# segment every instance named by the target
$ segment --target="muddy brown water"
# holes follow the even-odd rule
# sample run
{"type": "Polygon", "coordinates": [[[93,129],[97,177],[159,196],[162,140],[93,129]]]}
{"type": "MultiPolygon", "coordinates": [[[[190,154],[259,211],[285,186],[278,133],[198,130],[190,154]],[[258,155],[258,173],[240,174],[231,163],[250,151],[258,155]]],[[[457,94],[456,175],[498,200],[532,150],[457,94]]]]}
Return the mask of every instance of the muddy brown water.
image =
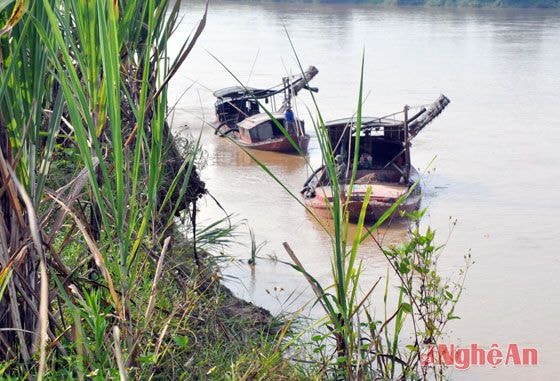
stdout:
{"type": "MultiPolygon", "coordinates": [[[[212,90],[234,84],[234,80],[209,53],[215,55],[246,84],[259,87],[279,84],[281,76],[298,70],[283,26],[287,27],[303,65],[315,64],[320,70],[312,85],[320,88],[317,98],[325,120],[349,116],[356,108],[361,53],[365,48],[365,115],[381,115],[400,110],[405,103],[416,105],[432,101],[442,92],[453,101],[446,111],[415,139],[412,151],[413,163],[422,170],[435,158],[423,182],[423,206],[429,208],[423,223],[437,230],[440,242],[446,242],[453,219],[457,221],[439,265],[445,274],[454,274],[470,251],[476,263],[470,271],[465,291],[457,312],[462,318],[452,322],[447,342],[465,346],[475,343],[483,347],[513,343],[539,349],[538,367],[473,366],[467,371],[452,371],[453,380],[513,380],[556,379],[560,366],[560,237],[558,233],[560,220],[560,12],[539,10],[505,10],[421,8],[381,8],[346,5],[303,5],[232,1],[211,3],[207,26],[195,50],[170,86],[173,100],[186,90],[174,113],[174,129],[181,132],[188,123],[188,134],[201,136],[209,158],[202,174],[210,190],[236,221],[246,220],[253,229],[258,242],[268,242],[259,254],[288,260],[280,244],[287,240],[309,271],[327,284],[330,270],[329,237],[309,214],[241,151],[225,139],[217,138],[202,122],[214,120],[212,90]]],[[[228,284],[238,295],[276,312],[296,309],[310,300],[312,295],[303,278],[285,265],[260,259],[252,272],[247,265],[233,263],[223,271],[228,284]]],[[[310,173],[301,157],[255,151],[255,156],[269,167],[295,194],[310,173]]],[[[360,252],[365,265],[364,287],[386,272],[387,264],[371,241],[360,252]]],[[[180,11],[186,16],[173,41],[175,51],[203,10],[201,3],[185,3],[180,11]]],[[[241,226],[238,239],[245,245],[235,245],[226,250],[242,260],[250,257],[248,229],[241,226]]],[[[385,244],[397,243],[406,238],[406,224],[399,223],[382,230],[385,244]]],[[[224,214],[209,198],[200,204],[202,223],[209,223],[224,214]]],[[[298,99],[296,111],[310,123],[305,106],[311,107],[310,97],[303,95],[298,99]]],[[[316,140],[312,137],[308,159],[314,167],[321,162],[316,140]]]]}

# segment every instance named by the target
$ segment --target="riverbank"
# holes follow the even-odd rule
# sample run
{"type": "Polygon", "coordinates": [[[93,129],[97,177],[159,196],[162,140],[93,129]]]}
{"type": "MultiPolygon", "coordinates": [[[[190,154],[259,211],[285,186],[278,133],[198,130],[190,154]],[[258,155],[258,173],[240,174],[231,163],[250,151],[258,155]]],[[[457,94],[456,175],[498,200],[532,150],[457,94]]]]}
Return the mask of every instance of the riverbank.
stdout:
{"type": "MultiPolygon", "coordinates": [[[[271,374],[277,375],[279,379],[301,380],[302,374],[283,355],[280,349],[283,340],[287,337],[291,322],[283,321],[272,315],[269,311],[236,297],[222,282],[219,264],[211,254],[204,252],[199,253],[201,262],[200,266],[195,265],[191,243],[179,239],[171,250],[164,266],[169,280],[173,284],[159,297],[169,302],[174,301],[175,306],[167,311],[161,310],[161,324],[154,330],[154,334],[161,329],[167,330],[171,336],[172,343],[164,357],[153,356],[157,370],[154,374],[155,378],[170,379],[258,379],[271,374]]],[[[145,373],[137,373],[141,376],[145,373]]]]}

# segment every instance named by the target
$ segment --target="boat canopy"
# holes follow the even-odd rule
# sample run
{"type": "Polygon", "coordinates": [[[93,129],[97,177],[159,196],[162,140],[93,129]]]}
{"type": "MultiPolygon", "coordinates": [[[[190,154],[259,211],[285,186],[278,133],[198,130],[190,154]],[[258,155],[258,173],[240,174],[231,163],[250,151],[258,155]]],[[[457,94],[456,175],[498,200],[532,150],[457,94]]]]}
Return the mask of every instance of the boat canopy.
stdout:
{"type": "MultiPolygon", "coordinates": [[[[361,124],[362,122],[362,131],[366,130],[386,128],[404,128],[404,124],[402,120],[391,119],[386,117],[362,117],[361,124]]],[[[337,128],[342,125],[345,126],[353,126],[353,133],[355,130],[355,126],[357,123],[357,117],[351,117],[349,118],[343,118],[326,122],[325,127],[329,129],[333,128],[337,128]]]]}
{"type": "MultiPolygon", "coordinates": [[[[270,97],[282,93],[290,92],[296,95],[302,89],[307,89],[316,92],[319,90],[308,86],[308,82],[319,72],[314,66],[310,66],[305,72],[295,75],[283,78],[283,83],[279,85],[266,89],[262,89],[243,86],[235,86],[227,87],[216,91],[212,94],[220,100],[224,101],[241,100],[269,98],[270,97]]],[[[284,94],[288,96],[292,94],[284,94]]]]}
{"type": "Polygon", "coordinates": [[[217,98],[224,101],[238,100],[249,99],[256,99],[266,98],[275,95],[278,91],[271,89],[259,89],[250,87],[236,86],[233,86],[221,89],[214,92],[213,95],[217,98]]]}
{"type": "MultiPolygon", "coordinates": [[[[392,114],[381,117],[362,117],[361,122],[361,134],[366,136],[375,135],[383,135],[387,139],[404,140],[404,136],[405,124],[407,127],[407,134],[409,134],[409,139],[415,136],[427,125],[437,117],[450,102],[446,96],[440,95],[433,103],[423,106],[416,107],[416,112],[408,115],[405,123],[404,111],[400,111],[392,114]]],[[[356,131],[357,117],[351,117],[326,122],[325,126],[329,131],[331,137],[331,141],[337,141],[343,133],[347,135],[350,127],[350,134],[355,135],[356,131]]],[[[412,111],[412,107],[407,109],[412,111]]]]}

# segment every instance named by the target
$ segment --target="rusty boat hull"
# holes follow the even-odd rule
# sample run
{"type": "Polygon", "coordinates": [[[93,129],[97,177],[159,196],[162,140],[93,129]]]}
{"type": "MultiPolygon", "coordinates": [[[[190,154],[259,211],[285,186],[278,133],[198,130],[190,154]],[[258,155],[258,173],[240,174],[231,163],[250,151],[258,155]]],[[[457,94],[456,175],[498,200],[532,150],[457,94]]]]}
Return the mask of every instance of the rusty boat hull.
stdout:
{"type": "Polygon", "coordinates": [[[310,136],[305,132],[304,121],[299,119],[292,123],[286,122],[284,113],[279,112],[270,114],[264,113],[257,114],[247,118],[237,124],[230,137],[243,147],[259,150],[287,153],[306,153],[310,140],[310,136]],[[299,150],[292,145],[292,141],[299,146],[299,150]],[[284,134],[289,133],[290,139],[284,134]]]}
{"type": "MultiPolygon", "coordinates": [[[[375,222],[389,210],[401,196],[406,195],[411,189],[414,183],[410,182],[408,184],[376,182],[355,184],[350,195],[349,193],[349,186],[345,185],[344,191],[340,196],[341,202],[347,204],[347,210],[350,221],[356,222],[359,218],[363,208],[367,190],[371,186],[371,192],[369,201],[366,205],[365,216],[365,220],[369,222],[375,222]]],[[[305,198],[304,202],[309,209],[320,218],[327,219],[332,219],[332,203],[333,199],[332,190],[329,186],[316,187],[314,196],[305,198]]],[[[400,217],[402,213],[415,211],[420,208],[421,198],[421,192],[420,185],[416,184],[409,196],[397,207],[391,218],[400,217]]],[[[411,178],[417,179],[417,173],[414,169],[411,178]]]]}
{"type": "Polygon", "coordinates": [[[257,150],[278,152],[285,153],[297,153],[302,152],[306,154],[310,139],[310,135],[305,135],[303,136],[291,136],[292,140],[298,145],[300,149],[299,151],[295,148],[287,137],[279,137],[270,139],[265,141],[255,142],[247,142],[240,139],[235,139],[238,144],[244,147],[257,150]]]}

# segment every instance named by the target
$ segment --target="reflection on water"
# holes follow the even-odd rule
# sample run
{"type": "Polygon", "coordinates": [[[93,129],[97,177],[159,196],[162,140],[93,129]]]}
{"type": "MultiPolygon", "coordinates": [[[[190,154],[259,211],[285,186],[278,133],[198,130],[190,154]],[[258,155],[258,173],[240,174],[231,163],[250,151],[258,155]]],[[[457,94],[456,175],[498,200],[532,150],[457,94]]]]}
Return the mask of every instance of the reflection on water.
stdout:
{"type": "MultiPolygon", "coordinates": [[[[221,138],[222,142],[217,143],[222,149],[213,156],[212,164],[216,166],[225,167],[247,167],[245,166],[255,167],[255,160],[240,148],[235,147],[235,143],[225,138],[221,138]]],[[[293,154],[281,154],[265,151],[251,150],[250,152],[253,157],[267,167],[279,167],[287,174],[293,173],[301,170],[305,163],[303,159],[297,155],[293,154]]]]}
{"type": "MultiPolygon", "coordinates": [[[[466,290],[458,311],[462,319],[453,322],[450,343],[485,346],[514,342],[539,348],[540,366],[536,368],[476,368],[452,375],[459,380],[552,379],[556,377],[560,330],[555,318],[560,312],[560,270],[558,225],[560,208],[560,184],[557,166],[560,161],[560,116],[558,63],[560,59],[560,15],[559,11],[414,8],[379,8],[356,5],[333,5],[245,2],[212,2],[207,27],[195,51],[178,74],[170,90],[178,96],[196,81],[175,111],[175,126],[189,124],[193,136],[201,131],[209,159],[203,175],[208,187],[227,211],[252,226],[259,242],[268,241],[260,255],[288,259],[281,244],[288,241],[306,268],[324,282],[329,280],[331,250],[328,221],[318,222],[229,140],[216,137],[199,120],[213,121],[213,90],[236,83],[206,51],[218,56],[246,85],[267,87],[280,83],[281,77],[298,70],[283,27],[288,29],[304,66],[314,64],[320,70],[312,85],[320,88],[317,98],[325,120],[352,115],[356,105],[361,54],[365,47],[366,68],[364,87],[368,96],[363,108],[366,115],[380,115],[401,110],[404,103],[414,105],[429,102],[443,92],[453,101],[446,111],[414,141],[412,160],[422,170],[437,156],[423,184],[423,205],[430,208],[423,222],[437,229],[440,242],[445,242],[454,220],[459,220],[439,265],[446,274],[455,273],[470,249],[476,262],[469,275],[466,290]]],[[[301,276],[277,261],[258,260],[253,274],[247,265],[235,265],[225,271],[232,287],[242,296],[277,312],[288,304],[293,309],[309,300],[312,294],[301,276]]],[[[311,172],[304,159],[296,156],[253,152],[296,195],[311,172]]],[[[360,252],[366,269],[365,284],[386,273],[386,261],[370,238],[360,252]]],[[[379,232],[384,244],[399,244],[406,236],[406,223],[395,223],[379,232]]],[[[177,48],[189,31],[188,24],[200,14],[201,4],[183,5],[187,21],[177,30],[177,48]]],[[[225,213],[208,199],[200,214],[207,223],[225,213]]],[[[311,100],[304,93],[298,100],[296,111],[312,126],[306,107],[312,108],[311,100]]],[[[228,249],[239,258],[250,258],[249,236],[242,236],[243,244],[228,249]]],[[[317,142],[312,138],[307,159],[314,168],[321,163],[317,142]]]]}

